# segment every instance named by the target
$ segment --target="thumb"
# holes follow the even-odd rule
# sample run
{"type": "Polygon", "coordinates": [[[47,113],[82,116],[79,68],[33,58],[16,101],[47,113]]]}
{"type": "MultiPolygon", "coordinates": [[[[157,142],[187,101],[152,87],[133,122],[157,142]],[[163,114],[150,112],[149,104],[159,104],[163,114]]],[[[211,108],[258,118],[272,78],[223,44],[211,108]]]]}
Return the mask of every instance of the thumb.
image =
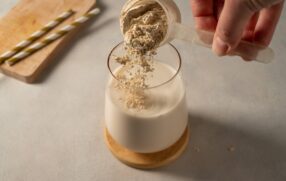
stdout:
{"type": "Polygon", "coordinates": [[[227,2],[226,0],[223,9],[219,18],[214,37],[212,48],[215,53],[220,56],[227,54],[230,51],[235,48],[241,39],[243,32],[243,31],[251,17],[254,12],[253,10],[249,9],[247,5],[245,5],[245,1],[241,0],[228,0],[227,2]]]}
{"type": "Polygon", "coordinates": [[[283,1],[284,0],[226,0],[223,9],[219,18],[214,37],[213,44],[212,48],[215,53],[220,56],[227,54],[237,46],[242,37],[243,32],[252,15],[256,12],[264,8],[269,7],[273,5],[283,1]]]}

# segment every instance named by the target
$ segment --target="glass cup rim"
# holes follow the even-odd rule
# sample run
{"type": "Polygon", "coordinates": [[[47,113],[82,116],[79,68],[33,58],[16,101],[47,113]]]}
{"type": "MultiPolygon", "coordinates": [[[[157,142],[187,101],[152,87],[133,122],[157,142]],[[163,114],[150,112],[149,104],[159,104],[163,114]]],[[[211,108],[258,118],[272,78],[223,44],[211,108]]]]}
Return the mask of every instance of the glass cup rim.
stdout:
{"type": "MultiPolygon", "coordinates": [[[[172,77],[165,81],[157,85],[150,87],[144,88],[144,90],[154,89],[155,88],[162,86],[172,81],[179,73],[181,69],[182,63],[181,56],[179,52],[176,47],[172,44],[171,43],[167,43],[164,45],[168,45],[172,47],[175,51],[178,57],[178,60],[175,61],[179,61],[179,64],[177,70],[176,68],[176,72],[172,77]]],[[[107,62],[107,66],[110,73],[115,80],[119,81],[119,80],[113,72],[110,66],[110,62],[111,60],[112,54],[116,48],[117,48],[125,42],[122,41],[119,43],[114,47],[113,47],[108,56],[107,62]]]]}

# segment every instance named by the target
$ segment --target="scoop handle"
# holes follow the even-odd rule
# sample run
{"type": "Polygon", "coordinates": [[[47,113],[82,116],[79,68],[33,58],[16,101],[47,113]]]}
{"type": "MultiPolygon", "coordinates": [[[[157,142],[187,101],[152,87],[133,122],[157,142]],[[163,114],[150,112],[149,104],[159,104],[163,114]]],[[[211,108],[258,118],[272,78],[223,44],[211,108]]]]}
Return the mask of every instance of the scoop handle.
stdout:
{"type": "MultiPolygon", "coordinates": [[[[271,48],[262,46],[245,41],[242,40],[235,49],[230,52],[229,55],[237,55],[242,57],[245,59],[250,60],[254,60],[258,62],[265,63],[270,63],[274,58],[274,52],[271,48]]],[[[176,39],[179,39],[193,43],[197,43],[196,44],[204,47],[211,48],[213,40],[214,34],[215,33],[207,31],[201,30],[196,30],[190,27],[183,25],[179,23],[174,23],[173,28],[174,26],[173,32],[171,36],[176,39]]]]}

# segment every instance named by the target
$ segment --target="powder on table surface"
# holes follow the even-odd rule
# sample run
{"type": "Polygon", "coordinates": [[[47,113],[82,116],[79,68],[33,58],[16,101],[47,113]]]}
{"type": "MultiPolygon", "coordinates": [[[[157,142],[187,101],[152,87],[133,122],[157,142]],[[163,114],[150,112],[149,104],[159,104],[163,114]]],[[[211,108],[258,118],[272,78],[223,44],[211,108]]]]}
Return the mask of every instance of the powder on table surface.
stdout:
{"type": "Polygon", "coordinates": [[[151,74],[154,71],[152,67],[153,57],[156,53],[156,50],[165,37],[167,30],[167,20],[165,12],[158,3],[151,2],[153,3],[147,3],[143,5],[137,6],[122,14],[120,18],[123,23],[124,41],[124,47],[127,53],[123,56],[117,57],[114,59],[122,66],[116,74],[119,83],[115,86],[121,91],[124,92],[124,96],[120,99],[126,103],[127,108],[133,108],[139,110],[146,109],[147,96],[143,91],[150,86],[146,84],[147,75],[151,74]]]}
{"type": "Polygon", "coordinates": [[[197,153],[200,152],[200,148],[195,146],[194,149],[197,153]]]}
{"type": "Polygon", "coordinates": [[[235,146],[232,145],[230,146],[226,149],[230,152],[234,152],[235,150],[235,146]]]}

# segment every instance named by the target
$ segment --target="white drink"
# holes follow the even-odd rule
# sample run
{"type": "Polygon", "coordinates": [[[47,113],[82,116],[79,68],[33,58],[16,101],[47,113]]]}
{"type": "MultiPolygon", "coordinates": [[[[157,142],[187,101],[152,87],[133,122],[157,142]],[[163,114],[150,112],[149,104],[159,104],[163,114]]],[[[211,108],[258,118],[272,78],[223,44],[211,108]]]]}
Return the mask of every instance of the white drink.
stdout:
{"type": "Polygon", "coordinates": [[[146,83],[151,87],[156,85],[160,85],[156,87],[147,89],[145,92],[147,96],[147,109],[139,110],[127,108],[125,104],[121,99],[124,92],[118,90],[115,86],[117,81],[113,77],[109,80],[106,91],[105,114],[106,127],[115,141],[127,148],[136,152],[145,153],[160,151],[167,148],[176,142],[182,135],[187,126],[188,118],[188,114],[185,99],[185,89],[180,75],[178,75],[168,82],[163,85],[160,84],[169,80],[175,75],[176,71],[171,67],[169,65],[154,61],[153,68],[154,66],[154,72],[152,72],[152,76],[149,76],[146,83]]]}

